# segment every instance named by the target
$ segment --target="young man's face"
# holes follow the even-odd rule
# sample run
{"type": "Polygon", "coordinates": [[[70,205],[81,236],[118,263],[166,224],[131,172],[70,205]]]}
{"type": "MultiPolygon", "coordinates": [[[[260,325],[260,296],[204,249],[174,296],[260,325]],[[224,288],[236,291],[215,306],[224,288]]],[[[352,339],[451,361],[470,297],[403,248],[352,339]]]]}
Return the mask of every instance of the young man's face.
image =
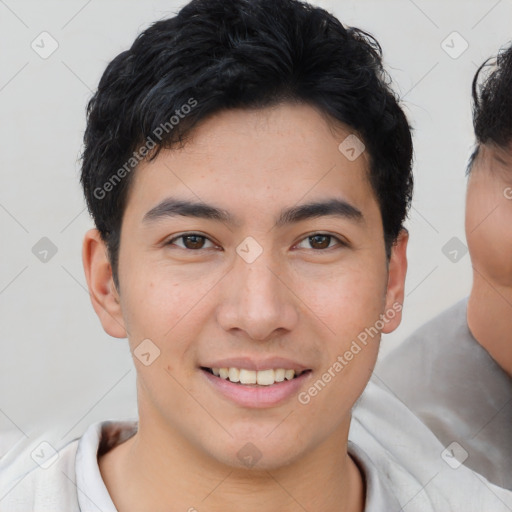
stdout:
{"type": "Polygon", "coordinates": [[[512,287],[512,232],[510,228],[512,224],[512,147],[508,150],[482,145],[474,163],[468,183],[466,202],[466,235],[473,265],[478,272],[494,286],[512,287]]]}
{"type": "MultiPolygon", "coordinates": [[[[380,333],[375,336],[375,327],[388,333],[399,324],[406,265],[406,234],[400,237],[387,268],[380,210],[367,177],[369,161],[366,152],[351,162],[337,147],[351,132],[332,129],[318,112],[310,107],[285,104],[271,109],[222,112],[200,125],[184,148],[160,153],[157,159],[136,169],[123,220],[119,259],[119,305],[112,287],[105,252],[95,231],[88,232],[85,243],[86,269],[95,307],[107,332],[120,338],[128,335],[131,350],[143,357],[134,357],[138,376],[139,430],[155,438],[176,440],[203,459],[242,467],[251,456],[259,468],[276,468],[311,453],[313,449],[338,450],[346,441],[351,409],[369,379],[377,356],[380,333]],[[293,369],[306,372],[296,379],[269,385],[232,384],[202,368],[229,367],[248,370],[293,369]],[[209,205],[225,214],[223,220],[176,213],[175,201],[209,205]],[[301,207],[315,203],[337,205],[325,215],[326,206],[302,211],[301,207]],[[393,309],[392,317],[382,323],[380,315],[393,309]],[[316,392],[309,389],[321,378],[316,392]],[[358,337],[368,327],[369,334],[358,337]]],[[[272,371],[260,374],[261,379],[272,377],[272,371]]]]}

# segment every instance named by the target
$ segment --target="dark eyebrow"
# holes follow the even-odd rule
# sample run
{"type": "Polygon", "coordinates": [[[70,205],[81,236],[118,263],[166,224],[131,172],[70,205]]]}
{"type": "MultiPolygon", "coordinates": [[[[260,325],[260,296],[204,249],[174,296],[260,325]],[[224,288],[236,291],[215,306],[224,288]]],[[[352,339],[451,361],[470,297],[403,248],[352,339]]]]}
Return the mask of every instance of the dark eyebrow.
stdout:
{"type": "Polygon", "coordinates": [[[181,200],[177,200],[172,198],[167,198],[160,203],[145,214],[143,218],[144,223],[157,220],[165,217],[182,216],[209,219],[224,222],[230,224],[234,224],[234,220],[231,214],[227,211],[204,203],[181,200]]]}
{"type": "MultiPolygon", "coordinates": [[[[233,216],[226,210],[205,203],[167,198],[146,213],[143,218],[144,223],[155,221],[165,217],[182,216],[207,219],[219,221],[233,225],[238,224],[233,216]]],[[[307,203],[289,208],[281,212],[276,223],[277,227],[310,219],[326,216],[336,216],[360,222],[364,220],[362,212],[357,208],[344,200],[334,198],[329,200],[307,203]]]]}
{"type": "Polygon", "coordinates": [[[276,222],[276,226],[279,227],[287,224],[299,222],[304,220],[326,216],[336,216],[359,222],[364,220],[362,212],[357,208],[344,200],[334,198],[324,201],[307,203],[290,208],[283,211],[276,222]]]}

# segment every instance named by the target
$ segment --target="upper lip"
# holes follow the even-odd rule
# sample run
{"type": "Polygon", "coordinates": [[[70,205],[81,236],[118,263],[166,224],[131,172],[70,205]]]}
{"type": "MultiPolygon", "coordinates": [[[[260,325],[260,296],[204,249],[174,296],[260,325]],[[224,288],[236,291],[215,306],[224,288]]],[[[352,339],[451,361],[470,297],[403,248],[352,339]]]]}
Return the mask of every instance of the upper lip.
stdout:
{"type": "Polygon", "coordinates": [[[210,368],[234,368],[251,370],[256,371],[271,369],[288,369],[300,372],[309,369],[308,367],[297,362],[289,359],[278,357],[274,357],[265,359],[261,359],[246,357],[239,357],[235,358],[229,358],[221,359],[205,363],[200,365],[201,367],[210,368]]]}

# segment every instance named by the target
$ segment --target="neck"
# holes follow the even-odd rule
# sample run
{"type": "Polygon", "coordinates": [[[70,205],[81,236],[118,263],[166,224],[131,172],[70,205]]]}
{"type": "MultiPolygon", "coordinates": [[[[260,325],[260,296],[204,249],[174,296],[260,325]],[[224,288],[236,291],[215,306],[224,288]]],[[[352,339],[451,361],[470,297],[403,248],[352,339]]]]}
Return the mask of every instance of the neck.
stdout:
{"type": "Polygon", "coordinates": [[[489,353],[501,368],[510,375],[512,374],[512,288],[495,285],[478,273],[474,271],[473,287],[469,298],[467,316],[469,328],[475,338],[489,353]]]}
{"type": "Polygon", "coordinates": [[[152,510],[156,512],[172,509],[194,512],[206,509],[211,512],[225,511],[227,507],[252,512],[259,512],[263,509],[269,512],[316,510],[331,511],[361,512],[364,508],[364,485],[358,468],[347,452],[348,425],[298,460],[277,469],[260,470],[235,468],[223,465],[200,454],[184,440],[170,435],[168,431],[157,428],[154,421],[139,421],[139,430],[132,438],[107,453],[100,461],[100,468],[103,478],[116,507],[121,512],[129,512],[133,510],[152,510]]]}

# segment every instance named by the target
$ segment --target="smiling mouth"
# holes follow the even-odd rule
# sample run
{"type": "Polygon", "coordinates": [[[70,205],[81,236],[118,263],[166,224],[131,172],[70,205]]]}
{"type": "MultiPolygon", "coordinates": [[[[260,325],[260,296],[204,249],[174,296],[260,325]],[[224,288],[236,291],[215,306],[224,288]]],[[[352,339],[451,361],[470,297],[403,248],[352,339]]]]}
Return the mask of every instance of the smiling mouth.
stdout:
{"type": "Polygon", "coordinates": [[[203,370],[221,379],[243,386],[255,387],[272,385],[295,379],[306,373],[312,372],[310,370],[298,371],[287,369],[278,368],[274,369],[261,370],[257,371],[237,368],[215,368],[199,367],[203,370]]]}

